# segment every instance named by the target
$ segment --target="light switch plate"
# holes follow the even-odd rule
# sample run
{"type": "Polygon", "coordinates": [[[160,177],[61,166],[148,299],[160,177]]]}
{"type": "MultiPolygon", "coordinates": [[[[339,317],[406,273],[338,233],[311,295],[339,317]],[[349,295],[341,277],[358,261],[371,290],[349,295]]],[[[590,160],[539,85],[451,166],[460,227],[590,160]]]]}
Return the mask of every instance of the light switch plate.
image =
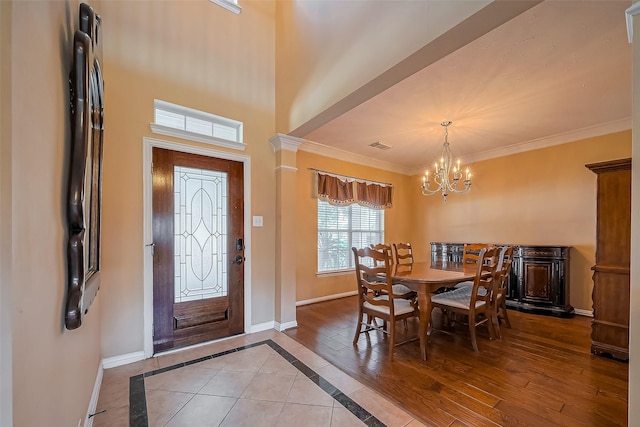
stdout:
{"type": "Polygon", "coordinates": [[[253,226],[256,227],[262,227],[263,225],[263,216],[253,216],[253,226]]]}

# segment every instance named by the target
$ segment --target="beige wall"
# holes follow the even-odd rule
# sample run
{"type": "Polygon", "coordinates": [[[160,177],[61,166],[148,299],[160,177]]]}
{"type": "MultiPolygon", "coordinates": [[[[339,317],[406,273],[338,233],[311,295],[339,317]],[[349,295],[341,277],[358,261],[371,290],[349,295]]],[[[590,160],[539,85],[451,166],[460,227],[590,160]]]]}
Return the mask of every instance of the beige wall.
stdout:
{"type": "Polygon", "coordinates": [[[251,156],[251,214],[264,216],[264,227],[251,229],[251,272],[252,324],[274,320],[275,172],[275,156],[268,140],[275,132],[274,52],[275,48],[275,3],[268,1],[242,1],[242,14],[236,15],[210,2],[142,2],[104,2],[101,8],[104,26],[105,129],[103,204],[103,265],[102,286],[99,296],[103,305],[102,357],[111,357],[143,350],[143,262],[144,246],[143,229],[142,141],[144,136],[176,141],[176,139],[152,134],[149,125],[153,120],[153,102],[155,98],[238,120],[244,122],[244,140],[248,148],[240,154],[251,156]]]}
{"type": "Polygon", "coordinates": [[[591,293],[592,287],[591,271],[595,258],[596,176],[586,168],[585,164],[627,157],[631,156],[631,132],[627,131],[479,162],[472,165],[473,183],[470,193],[463,195],[450,195],[445,205],[439,195],[427,197],[417,196],[415,207],[418,223],[424,224],[420,232],[427,241],[511,243],[515,244],[566,245],[571,246],[571,278],[570,303],[577,309],[592,310],[591,293]]]}
{"type": "Polygon", "coordinates": [[[100,361],[101,308],[99,298],[93,303],[79,330],[67,331],[63,323],[66,283],[66,232],[65,207],[70,130],[68,82],[73,35],[77,27],[79,2],[42,2],[20,1],[12,4],[12,45],[10,62],[3,56],[3,66],[11,63],[11,157],[12,252],[13,412],[13,426],[77,426],[80,419],[84,421],[100,361]]]}
{"type": "Polygon", "coordinates": [[[394,185],[393,207],[385,210],[385,242],[411,241],[416,247],[416,258],[425,260],[428,254],[422,243],[415,239],[412,230],[412,213],[410,207],[413,200],[411,194],[415,189],[409,184],[413,178],[404,175],[339,160],[303,151],[298,151],[297,160],[298,173],[297,188],[297,216],[298,220],[296,228],[297,248],[296,301],[303,301],[348,292],[355,290],[355,277],[352,272],[342,275],[317,278],[317,199],[312,197],[312,172],[307,168],[313,168],[344,175],[390,183],[394,185]]]}

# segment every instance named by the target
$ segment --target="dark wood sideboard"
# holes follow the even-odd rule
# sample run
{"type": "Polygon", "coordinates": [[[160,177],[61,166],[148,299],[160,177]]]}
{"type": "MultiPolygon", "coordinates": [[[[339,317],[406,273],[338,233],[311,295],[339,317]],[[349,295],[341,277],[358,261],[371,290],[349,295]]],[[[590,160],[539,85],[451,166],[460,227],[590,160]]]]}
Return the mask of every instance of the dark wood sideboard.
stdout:
{"type": "MultiPolygon", "coordinates": [[[[570,246],[512,245],[508,245],[514,247],[514,258],[507,291],[507,304],[508,308],[530,313],[550,315],[558,317],[573,317],[574,309],[569,303],[570,269],[570,246]]],[[[431,262],[436,263],[446,261],[458,262],[462,261],[464,243],[431,242],[431,262]]]]}
{"type": "Polygon", "coordinates": [[[629,360],[630,272],[631,216],[631,158],[585,165],[597,175],[597,207],[595,264],[592,268],[594,286],[592,296],[593,303],[592,338],[591,352],[597,355],[608,354],[616,359],[629,360]]]}

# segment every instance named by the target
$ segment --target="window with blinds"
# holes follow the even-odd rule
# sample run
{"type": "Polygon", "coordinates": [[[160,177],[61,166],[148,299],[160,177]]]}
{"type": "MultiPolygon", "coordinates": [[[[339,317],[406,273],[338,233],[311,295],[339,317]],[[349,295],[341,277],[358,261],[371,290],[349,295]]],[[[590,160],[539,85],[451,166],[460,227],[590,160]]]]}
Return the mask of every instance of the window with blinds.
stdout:
{"type": "Polygon", "coordinates": [[[354,262],[351,247],[362,248],[371,244],[376,244],[384,241],[384,210],[371,209],[357,204],[353,204],[346,206],[335,206],[318,199],[318,272],[329,272],[354,268],[354,262]]]}
{"type": "Polygon", "coordinates": [[[166,135],[233,148],[244,150],[243,135],[243,123],[235,120],[156,99],[154,103],[154,121],[151,125],[152,132],[166,135]]]}

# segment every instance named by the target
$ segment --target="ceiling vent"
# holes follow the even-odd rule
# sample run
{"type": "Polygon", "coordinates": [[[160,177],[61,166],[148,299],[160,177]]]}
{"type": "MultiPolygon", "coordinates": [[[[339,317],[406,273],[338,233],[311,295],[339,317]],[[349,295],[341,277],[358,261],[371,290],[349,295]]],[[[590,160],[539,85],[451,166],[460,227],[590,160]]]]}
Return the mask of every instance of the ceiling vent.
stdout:
{"type": "Polygon", "coordinates": [[[378,141],[368,145],[371,147],[376,148],[382,150],[387,150],[393,147],[384,144],[379,141],[378,141]]]}

